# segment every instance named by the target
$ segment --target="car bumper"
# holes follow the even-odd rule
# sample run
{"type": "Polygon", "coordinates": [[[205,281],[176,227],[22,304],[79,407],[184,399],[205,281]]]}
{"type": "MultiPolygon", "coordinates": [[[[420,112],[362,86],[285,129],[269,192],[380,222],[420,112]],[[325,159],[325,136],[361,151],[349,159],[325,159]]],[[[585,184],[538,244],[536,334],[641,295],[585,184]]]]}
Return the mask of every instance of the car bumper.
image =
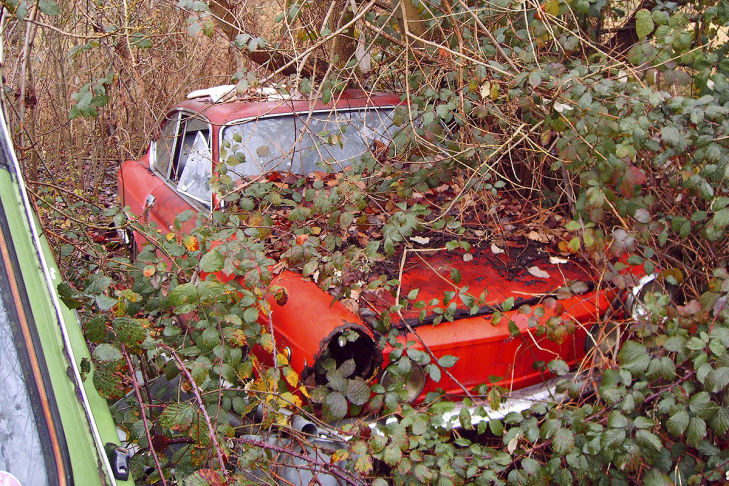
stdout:
{"type": "MultiPolygon", "coordinates": [[[[584,381],[583,377],[573,372],[564,376],[556,377],[541,383],[503,394],[500,406],[496,408],[492,407],[487,401],[480,401],[471,406],[450,402],[441,402],[433,406],[429,412],[437,414],[430,420],[433,425],[448,430],[459,429],[465,426],[462,420],[470,420],[471,426],[475,427],[480,423],[503,419],[512,412],[519,413],[530,408],[536,404],[548,404],[561,403],[567,399],[567,393],[563,391],[558,391],[558,385],[571,382],[580,383],[584,381]],[[461,414],[464,408],[468,410],[468,414],[461,414]]],[[[398,420],[391,416],[386,419],[370,422],[369,426],[374,430],[398,420]]]]}

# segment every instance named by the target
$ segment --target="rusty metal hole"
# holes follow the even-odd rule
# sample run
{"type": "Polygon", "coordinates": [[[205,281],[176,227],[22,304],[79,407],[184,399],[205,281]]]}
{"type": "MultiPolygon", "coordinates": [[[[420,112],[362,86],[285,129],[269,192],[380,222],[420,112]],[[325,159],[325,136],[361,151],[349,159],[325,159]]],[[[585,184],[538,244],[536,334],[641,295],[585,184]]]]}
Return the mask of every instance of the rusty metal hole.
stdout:
{"type": "Polygon", "coordinates": [[[360,377],[367,381],[373,378],[377,374],[382,360],[382,356],[373,338],[364,331],[354,328],[347,328],[334,333],[326,343],[316,366],[316,380],[319,385],[327,383],[326,370],[324,364],[328,359],[332,359],[336,364],[336,368],[340,368],[342,364],[349,360],[353,360],[355,365],[354,370],[348,378],[360,377]]]}

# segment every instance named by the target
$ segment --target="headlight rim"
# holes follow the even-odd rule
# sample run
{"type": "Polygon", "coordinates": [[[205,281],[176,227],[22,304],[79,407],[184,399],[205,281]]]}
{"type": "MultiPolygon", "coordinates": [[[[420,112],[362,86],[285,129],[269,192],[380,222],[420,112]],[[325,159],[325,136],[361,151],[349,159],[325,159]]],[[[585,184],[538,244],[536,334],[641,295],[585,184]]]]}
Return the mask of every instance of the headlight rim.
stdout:
{"type": "Polygon", "coordinates": [[[608,320],[603,323],[595,323],[589,330],[588,336],[586,336],[584,346],[586,354],[596,349],[603,355],[611,355],[616,356],[619,349],[622,338],[622,327],[620,322],[612,320],[608,320]]]}
{"type": "Polygon", "coordinates": [[[641,301],[641,294],[646,286],[657,280],[657,274],[652,274],[641,277],[635,286],[632,287],[626,299],[625,306],[627,315],[634,320],[637,320],[646,316],[648,312],[645,308],[645,304],[641,301]]]}
{"type": "MultiPolygon", "coordinates": [[[[414,401],[421,395],[427,381],[427,377],[423,366],[415,362],[411,362],[411,366],[406,378],[404,385],[408,391],[408,394],[405,399],[405,402],[410,403],[414,401]],[[415,387],[410,386],[414,377],[419,380],[415,387]]],[[[398,366],[394,363],[390,363],[381,374],[379,382],[386,391],[392,383],[385,383],[393,375],[391,379],[395,380],[395,376],[402,376],[402,372],[394,370],[398,366]]]]}

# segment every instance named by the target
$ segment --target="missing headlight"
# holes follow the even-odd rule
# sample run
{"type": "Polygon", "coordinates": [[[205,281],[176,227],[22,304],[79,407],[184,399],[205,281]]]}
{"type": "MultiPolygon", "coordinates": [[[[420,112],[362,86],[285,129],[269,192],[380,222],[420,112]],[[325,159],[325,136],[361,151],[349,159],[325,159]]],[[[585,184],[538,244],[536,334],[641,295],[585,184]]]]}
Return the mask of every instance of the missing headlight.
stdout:
{"type": "Polygon", "coordinates": [[[348,378],[360,377],[366,381],[371,380],[378,373],[382,359],[382,355],[373,338],[364,330],[353,326],[338,330],[330,335],[323,343],[321,353],[317,360],[314,368],[317,384],[324,384],[327,380],[325,363],[330,359],[335,362],[337,370],[344,363],[350,360],[354,361],[354,370],[348,378]]]}

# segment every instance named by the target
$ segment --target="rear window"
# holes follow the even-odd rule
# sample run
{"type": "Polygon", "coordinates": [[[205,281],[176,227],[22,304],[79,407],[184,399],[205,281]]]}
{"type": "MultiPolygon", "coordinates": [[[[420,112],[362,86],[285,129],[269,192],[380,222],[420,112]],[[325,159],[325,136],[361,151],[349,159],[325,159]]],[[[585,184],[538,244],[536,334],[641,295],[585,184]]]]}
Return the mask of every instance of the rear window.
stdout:
{"type": "Polygon", "coordinates": [[[368,108],[366,109],[313,113],[303,113],[259,118],[228,126],[223,130],[220,159],[229,165],[228,174],[235,178],[258,175],[271,171],[291,172],[302,176],[316,171],[337,172],[357,162],[377,144],[390,144],[396,128],[392,120],[393,108],[368,108]]]}

